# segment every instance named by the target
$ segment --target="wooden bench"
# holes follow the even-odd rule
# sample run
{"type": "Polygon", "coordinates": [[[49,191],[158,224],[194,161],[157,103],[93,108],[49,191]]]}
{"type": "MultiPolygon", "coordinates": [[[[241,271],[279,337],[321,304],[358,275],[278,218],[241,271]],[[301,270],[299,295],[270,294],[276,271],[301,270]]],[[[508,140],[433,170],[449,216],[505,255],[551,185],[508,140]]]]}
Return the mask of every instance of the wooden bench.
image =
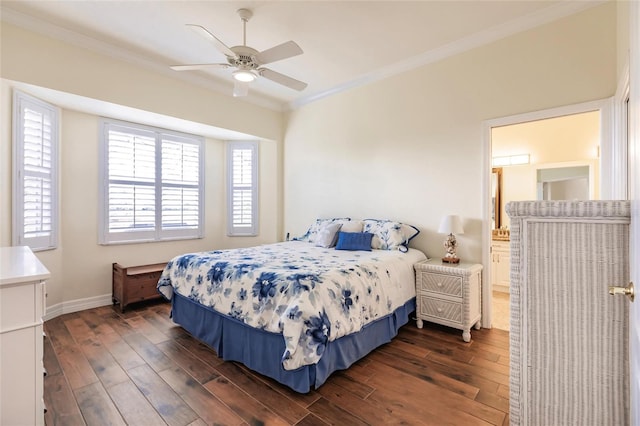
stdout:
{"type": "Polygon", "coordinates": [[[119,303],[121,312],[131,303],[162,298],[162,296],[157,290],[157,283],[167,263],[160,263],[138,266],[124,267],[117,263],[113,263],[112,276],[112,298],[114,305],[119,303]]]}

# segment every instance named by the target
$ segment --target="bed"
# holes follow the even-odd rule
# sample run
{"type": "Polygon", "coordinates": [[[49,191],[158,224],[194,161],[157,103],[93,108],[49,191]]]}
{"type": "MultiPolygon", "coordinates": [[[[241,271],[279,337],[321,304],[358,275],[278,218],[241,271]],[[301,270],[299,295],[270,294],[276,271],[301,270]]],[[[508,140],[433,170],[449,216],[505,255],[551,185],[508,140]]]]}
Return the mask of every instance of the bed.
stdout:
{"type": "MultiPolygon", "coordinates": [[[[390,341],[415,309],[415,276],[413,264],[427,258],[422,252],[408,247],[409,240],[418,233],[399,227],[395,239],[402,242],[394,244],[388,234],[365,232],[326,232],[322,225],[297,240],[246,248],[184,254],[176,257],[168,263],[158,283],[158,290],[172,302],[172,319],[187,331],[213,348],[221,359],[241,362],[251,369],[276,380],[301,393],[320,387],[334,371],[345,369],[377,347],[390,341]]],[[[332,230],[340,229],[345,224],[334,219],[325,223],[333,224],[332,230]]]]}

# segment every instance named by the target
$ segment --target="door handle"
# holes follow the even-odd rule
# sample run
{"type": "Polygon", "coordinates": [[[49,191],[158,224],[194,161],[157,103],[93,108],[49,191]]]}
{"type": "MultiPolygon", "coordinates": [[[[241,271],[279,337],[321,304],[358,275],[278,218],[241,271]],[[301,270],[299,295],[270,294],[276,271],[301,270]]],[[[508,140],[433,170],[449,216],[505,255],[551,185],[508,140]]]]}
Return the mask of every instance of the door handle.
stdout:
{"type": "Polygon", "coordinates": [[[618,294],[627,296],[630,300],[632,303],[634,300],[634,286],[632,282],[631,281],[627,287],[609,286],[609,293],[610,295],[614,295],[618,294]]]}

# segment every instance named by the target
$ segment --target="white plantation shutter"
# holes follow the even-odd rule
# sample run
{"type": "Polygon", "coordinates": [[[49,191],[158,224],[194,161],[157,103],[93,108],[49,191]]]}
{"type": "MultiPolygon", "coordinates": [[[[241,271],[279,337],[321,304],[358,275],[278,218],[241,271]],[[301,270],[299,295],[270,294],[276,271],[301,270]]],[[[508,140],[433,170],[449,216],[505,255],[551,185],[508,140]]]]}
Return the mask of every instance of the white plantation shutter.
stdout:
{"type": "Polygon", "coordinates": [[[154,238],[155,231],[155,134],[134,129],[126,129],[111,125],[107,131],[108,143],[108,232],[113,233],[129,233],[126,239],[131,238],[134,233],[138,237],[154,238]]]}
{"type": "Polygon", "coordinates": [[[102,205],[100,209],[104,216],[101,221],[100,240],[102,244],[190,238],[201,238],[203,234],[202,171],[203,143],[201,138],[133,124],[104,119],[102,123],[102,142],[105,161],[101,162],[101,178],[103,182],[102,205]]]}
{"type": "Polygon", "coordinates": [[[56,107],[17,91],[14,94],[14,131],[13,135],[14,169],[13,214],[13,245],[28,245],[33,251],[57,248],[58,220],[58,190],[57,178],[58,170],[57,154],[58,142],[58,129],[59,113],[56,107]]]}
{"type": "Polygon", "coordinates": [[[197,229],[200,222],[200,170],[199,166],[200,160],[200,146],[173,138],[165,138],[162,142],[162,228],[166,230],[175,229],[197,229]]]}
{"type": "Polygon", "coordinates": [[[228,170],[228,236],[255,236],[258,232],[258,204],[257,195],[258,191],[257,172],[257,165],[258,147],[257,142],[248,142],[230,141],[227,148],[228,170]]]}

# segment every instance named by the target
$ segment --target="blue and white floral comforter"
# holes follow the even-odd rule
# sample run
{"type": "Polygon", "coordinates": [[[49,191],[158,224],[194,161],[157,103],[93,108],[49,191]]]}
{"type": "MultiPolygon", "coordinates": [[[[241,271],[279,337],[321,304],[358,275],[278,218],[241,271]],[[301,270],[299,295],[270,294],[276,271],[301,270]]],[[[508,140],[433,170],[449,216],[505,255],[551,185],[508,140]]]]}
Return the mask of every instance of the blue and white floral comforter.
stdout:
{"type": "Polygon", "coordinates": [[[396,250],[346,251],[316,247],[309,242],[291,241],[255,247],[187,254],[176,257],[168,263],[158,283],[158,288],[169,300],[175,292],[253,327],[271,332],[284,334],[286,348],[282,361],[285,369],[292,370],[305,365],[317,363],[323,354],[327,342],[360,330],[365,325],[389,314],[415,296],[415,279],[413,264],[426,258],[422,252],[411,248],[407,254],[396,250]]]}

